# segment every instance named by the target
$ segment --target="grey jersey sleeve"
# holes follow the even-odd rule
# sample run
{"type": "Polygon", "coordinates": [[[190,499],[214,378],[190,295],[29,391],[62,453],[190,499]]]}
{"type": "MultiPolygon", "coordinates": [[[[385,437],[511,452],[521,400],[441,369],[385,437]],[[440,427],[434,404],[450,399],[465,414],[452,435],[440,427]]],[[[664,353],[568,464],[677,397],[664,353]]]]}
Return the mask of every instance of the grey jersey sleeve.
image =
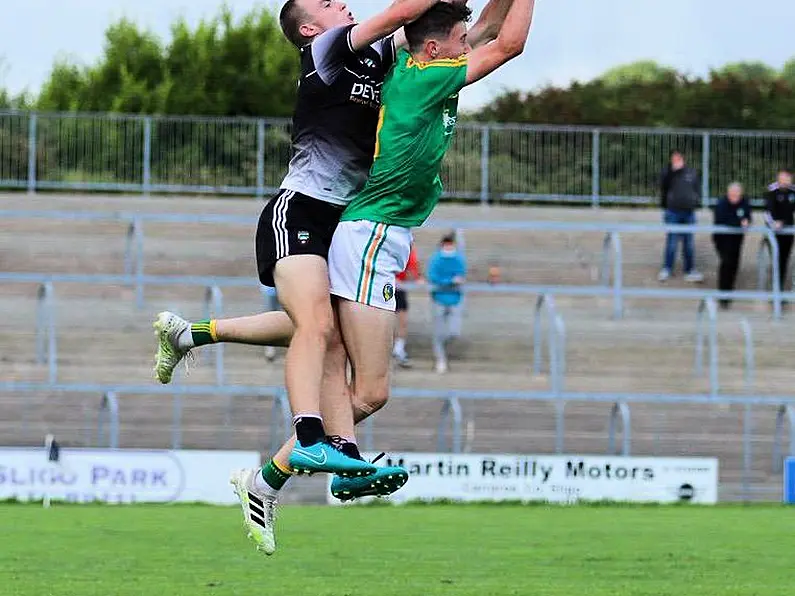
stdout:
{"type": "Polygon", "coordinates": [[[331,85],[343,70],[346,58],[355,54],[352,47],[350,36],[351,31],[355,25],[349,25],[332,28],[319,36],[311,43],[312,57],[317,74],[326,85],[331,85]]]}
{"type": "Polygon", "coordinates": [[[373,48],[378,52],[381,57],[384,72],[388,72],[396,60],[396,48],[394,38],[394,36],[390,36],[373,44],[373,48]]]}

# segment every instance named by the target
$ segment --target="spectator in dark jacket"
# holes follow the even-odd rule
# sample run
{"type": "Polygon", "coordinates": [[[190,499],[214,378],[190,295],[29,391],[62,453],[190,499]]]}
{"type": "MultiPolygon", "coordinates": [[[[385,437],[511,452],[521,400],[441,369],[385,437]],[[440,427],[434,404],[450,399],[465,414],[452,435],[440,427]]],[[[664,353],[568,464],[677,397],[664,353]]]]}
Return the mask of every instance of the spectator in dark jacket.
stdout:
{"type": "MultiPolygon", "coordinates": [[[[739,234],[715,233],[712,238],[718,253],[720,262],[718,277],[718,290],[723,291],[733,291],[741,259],[744,236],[739,234]]],[[[719,200],[714,209],[714,225],[723,226],[746,229],[750,224],[752,216],[750,204],[744,195],[742,184],[734,183],[728,187],[726,196],[719,200]]],[[[727,310],[732,303],[729,299],[720,299],[720,307],[727,310]]]]}
{"type": "Polygon", "coordinates": [[[791,228],[795,223],[795,188],[790,170],[783,169],[778,172],[777,181],[769,186],[766,195],[765,220],[768,226],[775,231],[779,249],[779,267],[781,288],[784,289],[788,271],[789,260],[793,245],[793,235],[777,233],[786,228],[791,228]]]}
{"type": "MultiPolygon", "coordinates": [[[[661,173],[661,202],[664,213],[664,224],[694,225],[696,221],[696,211],[701,205],[701,192],[699,176],[697,171],[687,166],[683,154],[679,151],[673,151],[670,156],[670,165],[661,173]]],[[[677,246],[680,240],[683,245],[683,253],[685,280],[691,283],[699,283],[703,281],[703,275],[695,270],[694,255],[694,239],[692,233],[667,233],[664,257],[664,264],[658,276],[660,282],[667,281],[672,274],[675,262],[677,246]]]]}

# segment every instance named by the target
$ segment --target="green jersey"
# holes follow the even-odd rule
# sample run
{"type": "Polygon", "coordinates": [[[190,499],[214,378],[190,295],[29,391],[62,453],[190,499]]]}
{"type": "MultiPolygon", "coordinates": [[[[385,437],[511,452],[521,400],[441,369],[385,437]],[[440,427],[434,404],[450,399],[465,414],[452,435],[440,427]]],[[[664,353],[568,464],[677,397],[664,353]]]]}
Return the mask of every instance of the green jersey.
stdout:
{"type": "Polygon", "coordinates": [[[375,156],[366,185],[350,203],[342,215],[342,221],[364,220],[409,228],[420,226],[428,217],[438,202],[442,192],[440,173],[442,160],[450,144],[456,127],[459,91],[466,85],[467,57],[436,60],[424,63],[415,61],[407,51],[401,49],[395,65],[384,81],[382,93],[382,103],[376,139],[375,156]]]}

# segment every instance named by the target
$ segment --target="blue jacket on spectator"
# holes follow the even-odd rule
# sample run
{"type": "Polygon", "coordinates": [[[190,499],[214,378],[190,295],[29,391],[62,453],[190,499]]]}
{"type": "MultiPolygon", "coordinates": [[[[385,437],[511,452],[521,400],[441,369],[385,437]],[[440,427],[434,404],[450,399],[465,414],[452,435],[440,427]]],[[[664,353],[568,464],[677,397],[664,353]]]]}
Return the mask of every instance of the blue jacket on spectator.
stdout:
{"type": "Polygon", "coordinates": [[[458,251],[447,252],[440,249],[432,256],[427,268],[427,278],[432,286],[431,295],[434,302],[443,306],[456,306],[462,301],[462,291],[459,285],[452,281],[458,277],[465,277],[467,269],[465,260],[458,251]]]}

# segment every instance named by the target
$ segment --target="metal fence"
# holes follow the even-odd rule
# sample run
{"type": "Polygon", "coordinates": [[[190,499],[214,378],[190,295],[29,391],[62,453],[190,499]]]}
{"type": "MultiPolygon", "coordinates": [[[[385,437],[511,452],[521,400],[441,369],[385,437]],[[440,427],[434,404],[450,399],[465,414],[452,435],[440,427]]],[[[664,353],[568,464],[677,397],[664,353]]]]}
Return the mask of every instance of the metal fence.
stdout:
{"type": "MultiPolygon", "coordinates": [[[[704,201],[722,194],[727,184],[736,180],[745,184],[751,197],[759,197],[778,167],[795,165],[795,133],[621,128],[602,128],[462,123],[444,163],[443,176],[448,197],[486,202],[509,201],[568,202],[590,204],[647,204],[656,202],[658,176],[674,147],[684,152],[690,164],[701,171],[704,201]]],[[[154,193],[204,193],[264,196],[277,190],[290,157],[290,120],[278,119],[163,117],[99,114],[54,114],[0,111],[0,187],[22,189],[85,190],[154,193]]]]}

